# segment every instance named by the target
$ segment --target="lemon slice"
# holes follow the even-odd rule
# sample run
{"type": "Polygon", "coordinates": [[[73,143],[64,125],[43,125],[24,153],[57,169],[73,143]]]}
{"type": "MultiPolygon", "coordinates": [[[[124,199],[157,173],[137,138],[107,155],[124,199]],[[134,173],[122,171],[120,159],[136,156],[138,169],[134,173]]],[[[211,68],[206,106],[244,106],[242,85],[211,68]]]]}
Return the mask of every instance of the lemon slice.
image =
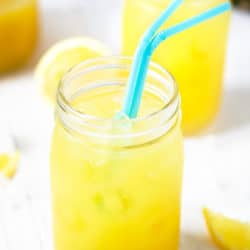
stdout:
{"type": "Polygon", "coordinates": [[[110,50],[106,48],[103,44],[91,38],[81,37],[77,37],[61,41],[48,50],[45,54],[41,59],[35,71],[35,78],[41,87],[42,85],[42,90],[45,96],[49,98],[50,101],[55,102],[56,91],[60,81],[64,74],[68,71],[74,66],[88,59],[103,56],[109,55],[111,54],[110,50]]]}
{"type": "Polygon", "coordinates": [[[220,249],[227,250],[250,250],[250,224],[246,223],[243,223],[239,221],[228,218],[220,214],[215,213],[210,210],[206,208],[203,211],[203,212],[209,232],[213,240],[220,249]]]}
{"type": "Polygon", "coordinates": [[[11,154],[3,153],[5,154],[0,154],[0,174],[9,179],[13,178],[16,172],[20,156],[20,153],[18,152],[11,154]]]}

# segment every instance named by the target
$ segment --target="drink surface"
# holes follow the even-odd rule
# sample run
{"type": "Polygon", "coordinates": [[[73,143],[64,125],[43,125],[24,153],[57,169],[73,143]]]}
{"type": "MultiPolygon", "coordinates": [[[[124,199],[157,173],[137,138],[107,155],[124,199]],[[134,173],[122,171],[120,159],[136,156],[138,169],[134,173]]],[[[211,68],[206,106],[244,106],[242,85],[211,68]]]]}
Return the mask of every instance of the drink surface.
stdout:
{"type": "Polygon", "coordinates": [[[37,37],[37,4],[35,0],[1,0],[0,3],[0,69],[0,73],[12,70],[21,65],[26,61],[31,54],[34,48],[37,37]]]}
{"type": "MultiPolygon", "coordinates": [[[[99,139],[77,134],[64,128],[58,118],[53,137],[51,159],[52,190],[54,219],[54,233],[56,250],[128,250],[153,250],[178,249],[182,171],[183,152],[182,147],[182,137],[179,120],[171,129],[160,136],[151,140],[149,139],[142,144],[131,142],[129,146],[123,147],[127,142],[134,139],[128,136],[122,139],[115,145],[109,143],[109,139],[99,144],[99,139]]],[[[124,89],[118,86],[112,86],[100,91],[91,91],[87,94],[78,96],[72,101],[71,106],[78,111],[102,118],[111,118],[120,110],[124,89]]],[[[162,108],[164,104],[160,98],[146,91],[144,95],[140,116],[144,117],[162,108]]],[[[135,130],[142,130],[141,125],[132,125],[124,132],[130,134],[135,130]]],[[[114,133],[118,133],[115,128],[114,133]]]]}
{"type": "MultiPolygon", "coordinates": [[[[208,126],[215,117],[218,111],[221,100],[226,43],[230,14],[226,13],[216,18],[175,36],[166,41],[158,48],[153,57],[154,61],[163,66],[175,77],[179,86],[182,99],[183,123],[184,134],[191,134],[196,133],[208,126]]],[[[124,8],[123,25],[123,53],[126,55],[133,55],[141,37],[146,30],[168,5],[171,0],[126,0],[124,8]]],[[[208,0],[204,1],[194,0],[185,0],[183,4],[166,23],[163,28],[166,28],[207,10],[225,1],[223,0],[208,0]]]]}

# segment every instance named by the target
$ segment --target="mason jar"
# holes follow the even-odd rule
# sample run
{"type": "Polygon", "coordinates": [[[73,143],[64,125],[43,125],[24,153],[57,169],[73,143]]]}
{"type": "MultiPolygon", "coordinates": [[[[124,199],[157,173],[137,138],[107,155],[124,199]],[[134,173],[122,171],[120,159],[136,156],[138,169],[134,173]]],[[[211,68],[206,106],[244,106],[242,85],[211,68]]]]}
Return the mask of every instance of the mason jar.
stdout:
{"type": "MultiPolygon", "coordinates": [[[[183,122],[182,126],[185,134],[190,135],[196,134],[208,127],[215,118],[218,112],[222,98],[224,65],[230,14],[228,12],[217,17],[170,38],[161,45],[155,52],[153,56],[153,60],[165,68],[174,75],[178,83],[182,100],[183,122]]],[[[134,55],[136,49],[143,34],[147,29],[167,7],[172,0],[125,0],[124,6],[123,23],[123,53],[126,55],[134,55]]],[[[185,0],[181,6],[169,19],[162,28],[162,30],[208,10],[227,1],[223,0],[208,0],[204,1],[198,0],[185,0]]]]}
{"type": "Polygon", "coordinates": [[[0,3],[0,69],[0,73],[4,73],[8,71],[13,70],[22,65],[26,62],[31,55],[34,49],[37,40],[38,32],[38,4],[36,0],[1,0],[0,3]]]}
{"type": "Polygon", "coordinates": [[[142,100],[142,104],[139,115],[136,119],[129,119],[121,115],[117,115],[122,109],[122,103],[132,62],[132,58],[120,57],[106,57],[87,61],[77,66],[65,75],[60,85],[57,96],[56,119],[51,152],[51,170],[55,250],[127,250],[178,249],[180,218],[183,154],[180,103],[177,85],[171,75],[164,69],[155,63],[151,63],[142,100]]]}

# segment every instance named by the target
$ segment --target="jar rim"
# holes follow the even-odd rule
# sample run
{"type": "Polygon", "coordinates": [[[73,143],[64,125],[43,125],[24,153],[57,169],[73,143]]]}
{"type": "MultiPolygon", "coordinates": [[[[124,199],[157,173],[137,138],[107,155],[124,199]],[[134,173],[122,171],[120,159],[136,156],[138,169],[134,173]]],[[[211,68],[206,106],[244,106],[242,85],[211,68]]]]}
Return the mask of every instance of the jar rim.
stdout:
{"type": "MultiPolygon", "coordinates": [[[[119,61],[132,62],[134,57],[124,56],[105,56],[87,60],[77,65],[67,72],[64,76],[60,82],[57,92],[57,108],[83,121],[88,122],[98,122],[103,123],[112,121],[112,117],[110,118],[97,117],[97,116],[85,113],[73,107],[72,106],[69,99],[64,93],[64,86],[72,81],[76,77],[80,74],[86,74],[93,71],[98,69],[98,65],[95,66],[96,63],[111,60],[118,62],[116,65],[112,64],[107,64],[107,70],[112,66],[119,66],[119,61]],[[85,68],[82,71],[81,68],[85,68]]],[[[173,76],[168,71],[158,64],[151,61],[149,66],[158,71],[166,77],[171,80],[172,91],[171,95],[166,103],[158,110],[149,114],[131,119],[133,123],[146,121],[153,119],[158,116],[165,115],[163,114],[170,110],[170,114],[169,119],[172,119],[175,114],[179,111],[180,107],[179,90],[175,80],[173,76]]],[[[114,135],[106,134],[106,135],[95,132],[93,133],[89,132],[88,134],[92,136],[102,136],[107,137],[120,138],[124,135],[114,135]]],[[[144,131],[144,133],[138,133],[132,136],[140,136],[145,133],[150,131],[144,131]]],[[[105,69],[104,65],[102,69],[105,69]]]]}

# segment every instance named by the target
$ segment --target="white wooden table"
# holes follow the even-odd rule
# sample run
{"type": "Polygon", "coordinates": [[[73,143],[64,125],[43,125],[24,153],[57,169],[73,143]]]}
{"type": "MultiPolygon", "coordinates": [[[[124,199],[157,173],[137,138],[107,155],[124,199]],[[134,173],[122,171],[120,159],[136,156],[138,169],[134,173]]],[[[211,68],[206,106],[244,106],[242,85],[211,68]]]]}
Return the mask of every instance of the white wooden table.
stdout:
{"type": "MultiPolygon", "coordinates": [[[[32,74],[35,63],[43,51],[47,49],[52,43],[63,38],[75,35],[90,35],[108,44],[113,48],[115,53],[119,51],[121,0],[89,0],[55,1],[43,0],[41,4],[42,12],[41,16],[43,25],[40,44],[38,50],[31,63],[24,69],[9,76],[0,78],[0,131],[4,124],[10,128],[10,132],[15,138],[22,152],[22,157],[18,174],[15,180],[9,185],[0,188],[0,250],[46,250],[51,248],[51,227],[49,195],[49,166],[48,161],[50,137],[53,121],[53,113],[42,100],[32,74]],[[102,10],[107,7],[107,11],[102,10]]],[[[211,130],[205,135],[197,138],[187,139],[185,143],[186,155],[183,202],[183,217],[182,250],[211,250],[215,249],[208,238],[201,214],[202,205],[208,205],[231,216],[250,221],[250,78],[250,16],[240,12],[235,12],[233,16],[229,47],[225,85],[225,94],[221,114],[211,130]]],[[[0,132],[0,147],[7,144],[0,132]]]]}

